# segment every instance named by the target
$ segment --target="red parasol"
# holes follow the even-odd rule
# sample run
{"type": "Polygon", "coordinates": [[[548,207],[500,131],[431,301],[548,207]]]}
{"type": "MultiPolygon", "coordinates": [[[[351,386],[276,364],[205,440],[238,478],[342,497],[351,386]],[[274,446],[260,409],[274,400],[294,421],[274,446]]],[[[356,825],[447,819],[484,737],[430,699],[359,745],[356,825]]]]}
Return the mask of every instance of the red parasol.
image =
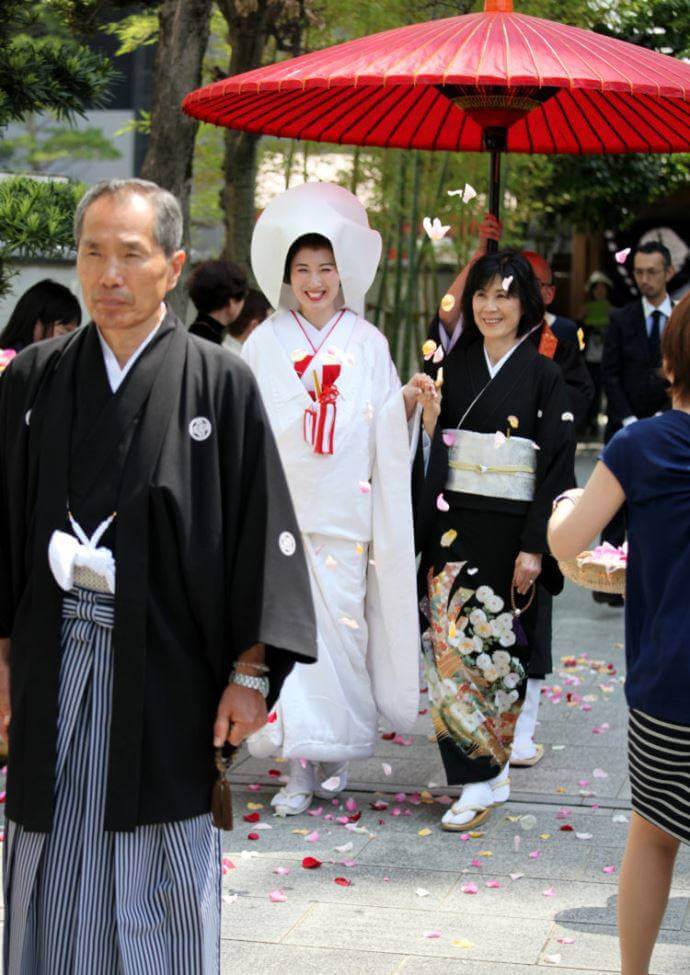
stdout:
{"type": "Polygon", "coordinates": [[[513,12],[512,0],[486,0],[483,12],[403,27],[359,39],[219,81],[189,94],[182,105],[188,114],[214,124],[258,133],[332,143],[435,150],[491,151],[490,210],[499,213],[500,151],[556,154],[655,153],[690,150],[690,65],[650,50],[578,28],[513,12]]]}

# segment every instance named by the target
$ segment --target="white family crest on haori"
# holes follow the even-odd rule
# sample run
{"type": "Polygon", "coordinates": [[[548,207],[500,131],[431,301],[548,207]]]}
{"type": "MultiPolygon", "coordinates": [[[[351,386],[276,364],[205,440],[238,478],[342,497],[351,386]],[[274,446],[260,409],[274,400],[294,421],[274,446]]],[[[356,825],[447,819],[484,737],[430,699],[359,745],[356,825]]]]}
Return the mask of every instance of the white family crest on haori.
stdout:
{"type": "Polygon", "coordinates": [[[189,433],[193,440],[200,442],[204,441],[210,437],[212,430],[212,424],[208,418],[201,416],[197,416],[190,421],[189,426],[189,433]]]}
{"type": "Polygon", "coordinates": [[[331,242],[341,282],[342,295],[339,304],[345,305],[360,314],[364,311],[365,295],[373,282],[380,258],[382,246],[380,233],[370,228],[366,211],[355,195],[337,184],[319,182],[302,184],[280,194],[268,204],[256,224],[251,244],[251,264],[259,286],[274,308],[296,309],[298,305],[290,286],[283,283],[285,262],[291,245],[304,234],[319,233],[331,242]]]}
{"type": "Polygon", "coordinates": [[[289,531],[285,531],[280,534],[278,542],[281,553],[286,557],[290,557],[294,555],[296,550],[296,540],[293,534],[289,531]]]}

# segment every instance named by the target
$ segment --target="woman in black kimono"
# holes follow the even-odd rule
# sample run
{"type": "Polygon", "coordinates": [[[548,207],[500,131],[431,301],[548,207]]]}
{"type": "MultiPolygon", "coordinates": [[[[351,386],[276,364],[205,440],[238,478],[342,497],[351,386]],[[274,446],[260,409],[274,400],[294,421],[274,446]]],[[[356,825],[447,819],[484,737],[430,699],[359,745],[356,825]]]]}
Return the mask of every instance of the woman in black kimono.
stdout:
{"type": "Polygon", "coordinates": [[[516,720],[522,703],[536,613],[536,578],[553,594],[562,588],[562,577],[547,553],[546,526],[554,497],[574,484],[574,454],[573,415],[568,409],[564,382],[559,368],[525,339],[543,320],[543,306],[538,284],[528,263],[516,253],[504,252],[482,258],[471,267],[463,297],[463,334],[443,363],[444,379],[442,406],[432,441],[424,485],[419,502],[417,532],[425,594],[422,607],[429,624],[424,639],[426,670],[435,728],[449,784],[463,786],[461,796],[442,818],[444,830],[466,830],[485,820],[491,806],[507,800],[509,795],[508,764],[516,720]]]}

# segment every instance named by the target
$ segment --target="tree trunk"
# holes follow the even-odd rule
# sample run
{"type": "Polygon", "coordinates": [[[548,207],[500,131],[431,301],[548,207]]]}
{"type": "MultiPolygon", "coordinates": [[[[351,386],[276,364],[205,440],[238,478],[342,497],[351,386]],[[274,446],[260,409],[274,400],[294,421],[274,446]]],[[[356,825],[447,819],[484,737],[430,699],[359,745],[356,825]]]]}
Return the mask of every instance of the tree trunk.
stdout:
{"type": "MultiPolygon", "coordinates": [[[[175,194],[180,201],[184,217],[184,246],[189,252],[190,240],[190,201],[194,148],[199,122],[183,113],[180,106],[184,96],[201,85],[203,58],[207,47],[212,0],[162,0],[159,13],[160,28],[154,66],[150,139],[141,170],[142,178],[152,180],[175,194]]],[[[183,320],[187,304],[185,273],[170,298],[170,305],[183,320]]]]}
{"type": "MultiPolygon", "coordinates": [[[[250,271],[250,246],[255,217],[255,189],[258,166],[258,147],[261,136],[229,129],[225,135],[224,184],[222,199],[225,221],[225,242],[223,256],[238,262],[250,271]]],[[[235,0],[218,0],[218,6],[227,23],[229,39],[232,50],[229,72],[230,76],[254,69],[262,64],[271,19],[274,15],[274,5],[264,0],[259,0],[255,8],[245,14],[239,13],[235,0]]]]}

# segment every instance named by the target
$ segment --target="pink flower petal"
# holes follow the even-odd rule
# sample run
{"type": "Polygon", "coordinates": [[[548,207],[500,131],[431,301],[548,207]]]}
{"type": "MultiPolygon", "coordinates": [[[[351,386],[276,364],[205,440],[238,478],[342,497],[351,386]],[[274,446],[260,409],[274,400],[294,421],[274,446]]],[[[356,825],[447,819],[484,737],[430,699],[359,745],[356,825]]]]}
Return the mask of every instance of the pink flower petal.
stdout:
{"type": "Polygon", "coordinates": [[[360,480],[358,485],[360,493],[365,494],[369,494],[371,491],[371,485],[368,481],[360,480]]]}
{"type": "Polygon", "coordinates": [[[616,872],[616,868],[617,869],[615,865],[609,865],[611,866],[606,866],[602,868],[602,872],[606,874],[610,875],[616,872]]]}
{"type": "Polygon", "coordinates": [[[451,431],[445,431],[442,435],[443,443],[448,447],[454,447],[456,440],[456,434],[451,431]]]}
{"type": "Polygon", "coordinates": [[[305,841],[310,843],[317,842],[320,838],[320,833],[317,831],[313,831],[305,837],[305,841]]]}
{"type": "Polygon", "coordinates": [[[450,508],[442,492],[437,497],[436,502],[436,506],[439,511],[444,512],[448,512],[450,508]]]}
{"type": "Polygon", "coordinates": [[[472,883],[469,883],[462,885],[461,890],[464,894],[473,895],[478,894],[478,888],[476,884],[472,883]]]}
{"type": "Polygon", "coordinates": [[[274,869],[273,873],[280,876],[285,876],[290,873],[290,869],[291,868],[287,867],[280,866],[274,869]]]}
{"type": "Polygon", "coordinates": [[[625,264],[628,257],[631,252],[631,248],[630,247],[620,250],[615,253],[615,259],[618,264],[625,264]]]}
{"type": "Polygon", "coordinates": [[[496,880],[488,880],[485,885],[487,888],[494,889],[499,889],[501,886],[500,882],[496,880]]]}
{"type": "Polygon", "coordinates": [[[442,934],[440,930],[431,930],[423,932],[423,937],[429,939],[438,939],[442,937],[442,934]]]}
{"type": "Polygon", "coordinates": [[[556,895],[556,891],[553,887],[549,887],[542,892],[544,897],[552,897],[556,895]]]}
{"type": "Polygon", "coordinates": [[[274,890],[269,893],[269,900],[274,903],[281,903],[287,901],[287,897],[282,890],[274,890]]]}

